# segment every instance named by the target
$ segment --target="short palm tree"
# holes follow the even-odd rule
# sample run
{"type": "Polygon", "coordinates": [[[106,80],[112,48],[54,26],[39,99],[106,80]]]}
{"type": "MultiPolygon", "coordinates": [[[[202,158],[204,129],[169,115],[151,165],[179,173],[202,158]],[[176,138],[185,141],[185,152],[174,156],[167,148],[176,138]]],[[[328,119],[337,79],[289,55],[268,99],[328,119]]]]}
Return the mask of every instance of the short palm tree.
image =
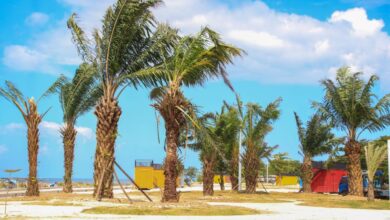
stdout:
{"type": "Polygon", "coordinates": [[[373,182],[376,171],[381,164],[385,159],[387,155],[387,146],[386,144],[376,145],[373,143],[368,143],[364,148],[367,167],[367,172],[369,184],[368,182],[368,201],[373,201],[374,199],[374,187],[373,182]]]}
{"type": "Polygon", "coordinates": [[[221,111],[217,116],[215,132],[221,143],[221,151],[224,157],[218,155],[217,161],[217,165],[216,170],[219,172],[221,181],[221,188],[223,188],[223,176],[226,172],[229,174],[232,187],[233,190],[238,190],[238,150],[239,146],[238,139],[238,135],[240,131],[240,122],[238,109],[225,103],[221,111]]]}
{"type": "Polygon", "coordinates": [[[200,159],[202,164],[203,184],[203,195],[207,196],[211,196],[215,193],[213,188],[215,172],[214,172],[216,165],[218,155],[222,146],[215,131],[216,131],[216,115],[212,113],[206,113],[197,119],[197,123],[198,127],[194,127],[194,143],[187,145],[192,149],[199,152],[200,159]]]}
{"type": "Polygon", "coordinates": [[[301,173],[303,181],[303,191],[307,193],[311,192],[311,181],[313,177],[312,166],[312,161],[313,157],[332,152],[332,147],[337,141],[332,132],[332,126],[324,120],[324,118],[319,114],[314,114],[307,123],[306,128],[304,128],[303,124],[297,113],[294,112],[295,117],[298,130],[298,135],[300,143],[300,152],[303,157],[303,161],[301,169],[301,173]]]}
{"type": "Polygon", "coordinates": [[[96,71],[92,65],[85,63],[79,66],[73,79],[69,80],[66,76],[60,76],[57,80],[48,90],[47,95],[51,93],[58,93],[60,103],[63,113],[63,120],[64,124],[60,131],[63,140],[64,152],[64,170],[65,170],[63,191],[67,193],[72,193],[72,178],[74,154],[75,143],[77,132],[75,126],[78,118],[83,114],[90,110],[94,105],[95,107],[97,101],[101,96],[102,91],[100,86],[96,85],[95,78],[95,73],[96,71]]]}
{"type": "Polygon", "coordinates": [[[267,134],[273,129],[272,125],[279,117],[280,113],[279,106],[281,99],[279,99],[269,104],[264,110],[258,104],[250,103],[246,104],[246,112],[243,118],[244,126],[243,130],[244,136],[243,144],[245,149],[243,157],[244,173],[246,185],[246,193],[255,193],[256,191],[257,181],[260,168],[261,158],[268,158],[272,151],[278,146],[272,147],[268,146],[264,139],[267,134]]]}
{"type": "Polygon", "coordinates": [[[168,50],[176,38],[176,31],[165,25],[157,25],[151,10],[162,2],[161,0],[117,0],[115,4],[107,9],[102,22],[102,29],[93,31],[93,40],[87,38],[84,32],[77,24],[75,13],[68,19],[68,26],[71,30],[73,35],[73,40],[83,61],[92,65],[96,68],[96,74],[102,86],[103,94],[98,103],[95,110],[95,114],[98,120],[96,133],[97,143],[94,166],[94,196],[99,197],[113,197],[113,163],[115,148],[115,141],[118,134],[118,122],[122,112],[118,102],[119,97],[127,86],[132,86],[136,87],[140,85],[148,86],[155,85],[157,79],[147,70],[154,65],[161,62],[164,51],[168,50]]]}
{"type": "Polygon", "coordinates": [[[155,101],[152,106],[156,109],[165,121],[166,137],[166,146],[165,187],[162,201],[167,202],[179,200],[176,188],[176,180],[178,176],[175,168],[177,161],[177,150],[179,143],[179,139],[180,131],[184,129],[186,122],[187,112],[191,105],[186,99],[181,89],[183,85],[191,87],[202,85],[210,78],[217,77],[223,77],[228,85],[230,85],[227,79],[226,74],[225,66],[232,62],[233,57],[241,55],[242,51],[235,47],[227,44],[220,40],[220,35],[208,28],[203,28],[196,36],[185,36],[179,40],[172,53],[166,54],[166,58],[162,64],[150,70],[161,76],[162,80],[159,87],[157,87],[151,91],[151,99],[155,101]]]}
{"type": "Polygon", "coordinates": [[[38,113],[37,103],[33,97],[27,98],[9,81],[5,81],[6,87],[0,89],[0,95],[10,102],[14,104],[20,112],[27,126],[28,157],[29,167],[29,173],[28,177],[27,186],[26,196],[39,196],[39,188],[37,176],[37,160],[39,149],[39,125],[46,112],[42,115],[38,113]]]}
{"type": "Polygon", "coordinates": [[[224,105],[228,110],[227,114],[225,115],[225,119],[220,121],[225,121],[225,125],[221,127],[225,127],[221,133],[224,135],[223,141],[227,143],[226,148],[227,146],[226,156],[229,160],[229,167],[228,171],[229,171],[232,188],[232,190],[237,191],[239,190],[238,178],[239,166],[239,160],[242,155],[239,155],[240,140],[239,136],[242,131],[243,127],[243,104],[238,95],[236,93],[237,106],[231,105],[225,102],[224,105]]]}
{"type": "Polygon", "coordinates": [[[316,108],[339,129],[346,132],[347,137],[347,141],[344,148],[346,156],[348,160],[347,167],[349,179],[349,184],[350,194],[354,195],[363,196],[362,172],[360,164],[361,150],[361,145],[359,142],[360,135],[365,131],[373,132],[381,130],[390,124],[390,94],[386,95],[382,98],[378,100],[377,96],[372,91],[376,81],[378,80],[377,76],[373,75],[367,81],[362,80],[362,72],[352,73],[350,69],[346,67],[338,69],[335,81],[329,79],[321,82],[325,88],[326,94],[322,103],[313,102],[314,107],[316,108]]]}

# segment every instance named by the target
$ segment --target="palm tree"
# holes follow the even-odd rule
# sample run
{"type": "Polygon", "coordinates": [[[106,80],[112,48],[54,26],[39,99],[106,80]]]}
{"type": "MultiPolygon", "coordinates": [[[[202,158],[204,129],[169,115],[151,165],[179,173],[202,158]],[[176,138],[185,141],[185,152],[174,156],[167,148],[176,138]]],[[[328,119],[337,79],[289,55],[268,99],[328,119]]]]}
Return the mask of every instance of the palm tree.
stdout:
{"type": "Polygon", "coordinates": [[[78,117],[90,110],[101,96],[101,87],[96,85],[95,79],[95,73],[96,71],[93,66],[83,62],[76,71],[75,77],[71,80],[62,75],[57,80],[49,89],[46,95],[53,93],[58,93],[60,103],[63,113],[63,120],[64,124],[60,131],[63,140],[64,152],[64,170],[65,170],[63,191],[66,193],[72,193],[72,177],[74,154],[75,143],[77,132],[75,127],[78,117]]]}
{"type": "Polygon", "coordinates": [[[238,95],[236,93],[236,97],[238,104],[238,106],[229,105],[229,104],[225,102],[224,105],[229,111],[222,116],[221,123],[217,126],[220,127],[220,135],[224,137],[222,139],[226,145],[226,150],[225,154],[229,161],[228,170],[230,177],[232,188],[232,190],[237,191],[239,190],[238,178],[239,154],[239,134],[241,131],[243,122],[242,121],[243,114],[242,111],[242,103],[238,95]]]}
{"type": "Polygon", "coordinates": [[[108,8],[102,22],[102,26],[101,31],[95,30],[93,33],[93,40],[86,38],[84,31],[77,25],[75,13],[68,19],[68,26],[72,32],[74,42],[83,61],[94,66],[99,80],[102,85],[103,95],[99,100],[95,110],[95,114],[98,120],[96,133],[97,143],[94,166],[94,196],[100,197],[113,197],[112,185],[113,179],[113,164],[115,149],[115,141],[118,134],[118,122],[122,112],[118,102],[119,97],[127,86],[132,86],[136,87],[139,85],[150,86],[155,85],[157,78],[147,70],[157,63],[161,62],[162,56],[175,40],[178,32],[165,25],[157,25],[151,10],[162,2],[161,0],[117,0],[113,6],[108,8]]]}
{"type": "Polygon", "coordinates": [[[10,81],[5,81],[6,87],[4,88],[0,88],[0,96],[4,97],[8,101],[14,104],[20,112],[27,126],[28,155],[29,169],[29,174],[28,178],[26,196],[39,196],[39,189],[37,175],[37,160],[39,149],[39,127],[38,127],[47,111],[41,115],[38,113],[37,104],[33,97],[29,98],[25,97],[10,81]]]}
{"type": "Polygon", "coordinates": [[[155,102],[152,106],[156,109],[165,121],[166,139],[166,146],[165,187],[162,201],[167,202],[179,200],[176,190],[176,184],[177,172],[174,170],[177,162],[177,150],[179,143],[179,138],[180,132],[186,124],[186,118],[191,105],[186,99],[181,89],[182,86],[194,86],[203,85],[209,78],[218,77],[223,77],[226,83],[230,85],[227,79],[225,70],[226,64],[232,63],[233,57],[241,55],[242,51],[235,47],[227,44],[221,41],[219,34],[206,27],[201,30],[196,36],[185,36],[179,40],[172,53],[166,54],[166,58],[162,64],[153,68],[152,71],[162,76],[162,81],[159,86],[152,90],[150,96],[155,102]]]}
{"type": "Polygon", "coordinates": [[[306,128],[303,127],[303,124],[296,112],[294,112],[296,122],[298,130],[298,135],[300,143],[300,152],[303,157],[303,161],[301,169],[301,174],[303,178],[303,191],[307,193],[311,193],[311,181],[313,177],[312,166],[312,158],[332,151],[332,147],[336,142],[334,135],[331,131],[333,127],[325,121],[323,117],[319,114],[314,114],[307,123],[306,128]]]}
{"type": "Polygon", "coordinates": [[[238,190],[238,146],[239,148],[238,139],[238,134],[240,131],[240,121],[239,114],[238,110],[234,107],[224,103],[220,113],[216,115],[218,119],[216,122],[216,130],[215,132],[220,141],[222,145],[220,150],[224,156],[218,155],[217,160],[217,165],[216,169],[220,176],[221,181],[220,184],[222,190],[224,187],[223,177],[226,172],[230,175],[232,190],[238,190]]]}
{"type": "Polygon", "coordinates": [[[374,201],[374,187],[373,182],[376,171],[381,164],[385,159],[387,155],[387,145],[385,144],[380,145],[376,145],[373,143],[368,143],[364,148],[367,167],[367,172],[369,184],[368,185],[368,201],[374,201]]]}
{"type": "Polygon", "coordinates": [[[243,132],[244,134],[244,141],[243,141],[245,149],[243,157],[244,167],[244,173],[246,185],[246,193],[255,193],[260,166],[261,158],[268,158],[273,150],[278,146],[271,147],[267,145],[264,141],[265,136],[273,129],[272,123],[279,118],[280,112],[278,108],[281,101],[281,99],[277,99],[277,100],[271,103],[263,110],[258,104],[250,103],[246,104],[246,112],[243,118],[244,126],[243,132]]]}
{"type": "Polygon", "coordinates": [[[215,172],[214,172],[217,160],[218,153],[221,153],[221,148],[222,146],[216,134],[216,126],[215,126],[217,119],[215,114],[211,113],[206,113],[197,119],[197,127],[195,127],[193,132],[194,136],[194,143],[189,144],[188,146],[195,151],[199,151],[200,155],[199,154],[202,165],[203,181],[203,195],[207,196],[207,195],[211,196],[215,193],[213,188],[215,172]]]}
{"type": "Polygon", "coordinates": [[[376,81],[378,80],[378,76],[372,75],[367,82],[363,80],[361,71],[353,74],[349,68],[345,67],[338,69],[335,81],[329,79],[321,82],[325,88],[326,94],[322,103],[314,102],[313,106],[316,108],[339,129],[346,132],[347,138],[344,150],[348,160],[347,167],[349,179],[349,190],[352,195],[363,196],[363,192],[362,175],[360,163],[361,151],[361,145],[359,142],[360,135],[365,131],[373,132],[381,130],[390,124],[390,94],[389,94],[378,100],[377,96],[372,91],[376,81]]]}

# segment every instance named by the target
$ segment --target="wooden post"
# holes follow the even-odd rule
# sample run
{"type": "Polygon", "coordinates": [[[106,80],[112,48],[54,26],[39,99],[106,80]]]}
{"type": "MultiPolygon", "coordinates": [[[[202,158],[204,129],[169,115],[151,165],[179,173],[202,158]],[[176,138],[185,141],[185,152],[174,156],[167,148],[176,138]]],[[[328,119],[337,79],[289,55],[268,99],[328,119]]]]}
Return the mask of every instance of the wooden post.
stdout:
{"type": "Polygon", "coordinates": [[[141,191],[143,195],[145,195],[146,198],[151,202],[153,202],[151,198],[140,188],[130,176],[126,173],[124,169],[122,169],[122,168],[114,159],[114,163],[121,171],[136,187],[139,191],[141,191]]]}
{"type": "Polygon", "coordinates": [[[120,187],[125,195],[129,201],[131,204],[132,202],[132,201],[130,197],[129,197],[121,183],[117,174],[114,168],[113,173],[114,171],[114,175],[120,187]]]}
{"type": "Polygon", "coordinates": [[[105,167],[104,168],[102,174],[100,178],[98,187],[97,192],[97,196],[96,194],[97,201],[101,201],[102,199],[104,189],[103,182],[106,171],[111,165],[113,163],[114,159],[113,157],[109,162],[107,166],[105,167]]]}

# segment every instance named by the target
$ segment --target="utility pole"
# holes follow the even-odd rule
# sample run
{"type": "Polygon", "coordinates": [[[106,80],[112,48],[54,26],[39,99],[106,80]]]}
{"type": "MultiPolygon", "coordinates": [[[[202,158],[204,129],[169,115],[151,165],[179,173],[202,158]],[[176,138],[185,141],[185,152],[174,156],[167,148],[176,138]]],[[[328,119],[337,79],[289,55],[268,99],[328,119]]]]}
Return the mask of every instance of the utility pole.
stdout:
{"type": "MultiPolygon", "coordinates": [[[[388,148],[387,152],[388,150],[388,170],[390,173],[390,140],[389,138],[387,142],[388,148]]],[[[389,182],[388,187],[389,193],[388,191],[389,201],[390,199],[390,175],[388,175],[389,182]]]]}
{"type": "Polygon", "coordinates": [[[22,169],[6,169],[8,170],[4,170],[4,172],[9,174],[9,176],[6,195],[4,206],[4,216],[7,217],[7,203],[9,191],[11,187],[11,183],[12,179],[11,181],[12,174],[20,171],[22,169]]]}
{"type": "Polygon", "coordinates": [[[242,189],[242,164],[241,155],[242,145],[241,147],[242,141],[241,129],[240,127],[239,136],[239,148],[238,155],[239,153],[238,158],[239,163],[238,166],[238,190],[241,191],[242,189]]]}

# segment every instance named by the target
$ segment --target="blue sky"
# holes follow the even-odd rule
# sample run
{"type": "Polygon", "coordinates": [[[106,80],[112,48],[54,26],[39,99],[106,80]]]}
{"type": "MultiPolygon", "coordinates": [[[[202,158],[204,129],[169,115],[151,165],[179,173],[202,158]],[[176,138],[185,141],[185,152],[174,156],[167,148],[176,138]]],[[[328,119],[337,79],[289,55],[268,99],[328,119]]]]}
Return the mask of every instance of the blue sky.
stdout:
{"type": "MultiPolygon", "coordinates": [[[[238,0],[167,0],[164,5],[154,10],[159,21],[168,23],[181,29],[183,34],[195,33],[202,26],[208,25],[220,32],[225,40],[245,49],[248,54],[236,60],[236,65],[228,67],[235,88],[245,102],[257,102],[264,106],[279,97],[284,98],[281,106],[282,116],[275,124],[275,128],[266,139],[272,145],[280,145],[278,152],[288,152],[293,159],[300,159],[298,152],[298,142],[293,114],[295,110],[305,121],[313,112],[309,104],[314,100],[321,100],[324,91],[318,82],[322,79],[332,77],[339,66],[348,65],[354,69],[365,71],[365,77],[375,72],[382,79],[375,89],[376,93],[381,96],[389,91],[390,29],[390,1],[382,0],[365,1],[357,0],[310,1],[292,0],[281,1],[277,0],[252,1],[238,0]]],[[[44,0],[40,1],[27,0],[23,1],[4,1],[0,10],[0,23],[2,30],[0,37],[0,81],[3,86],[4,80],[11,80],[28,96],[39,97],[61,72],[70,76],[80,61],[70,40],[70,36],[65,24],[66,20],[72,12],[78,12],[82,26],[89,30],[100,27],[102,12],[114,1],[72,0],[44,0]]],[[[156,124],[153,110],[150,106],[147,89],[134,90],[130,88],[121,97],[120,102],[123,112],[119,125],[119,137],[117,141],[117,159],[125,168],[133,173],[134,159],[152,159],[160,163],[164,156],[163,146],[157,142],[156,124]]],[[[26,133],[21,116],[12,105],[0,98],[0,170],[11,168],[22,168],[21,176],[26,176],[28,171],[26,133]]],[[[63,153],[61,141],[57,129],[61,125],[62,113],[55,96],[40,101],[40,112],[53,107],[42,122],[38,173],[39,177],[54,177],[59,178],[63,176],[63,153]]],[[[95,143],[94,133],[96,120],[91,112],[79,118],[78,125],[79,134],[75,153],[74,178],[92,178],[95,143]]],[[[185,89],[185,94],[205,112],[219,110],[223,100],[234,103],[234,96],[221,81],[216,80],[208,83],[202,88],[185,89]]],[[[187,152],[185,164],[200,167],[197,154],[193,152],[187,152]]],[[[373,134],[366,134],[365,138],[373,139],[390,132],[387,130],[373,134]]],[[[165,134],[161,127],[160,134],[165,134]]]]}

